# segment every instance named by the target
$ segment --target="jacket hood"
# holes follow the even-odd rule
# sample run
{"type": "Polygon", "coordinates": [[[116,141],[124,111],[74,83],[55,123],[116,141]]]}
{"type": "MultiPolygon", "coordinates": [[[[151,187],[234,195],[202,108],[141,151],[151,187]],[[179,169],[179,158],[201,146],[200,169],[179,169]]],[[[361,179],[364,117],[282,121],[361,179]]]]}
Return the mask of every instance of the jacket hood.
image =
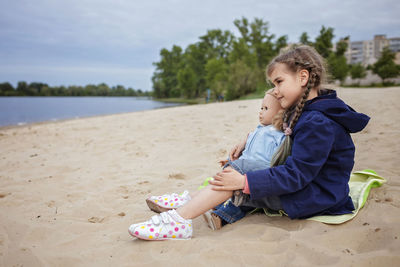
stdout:
{"type": "Polygon", "coordinates": [[[308,110],[309,111],[315,110],[320,112],[345,128],[349,133],[355,133],[360,131],[365,128],[369,121],[370,117],[362,113],[357,112],[337,97],[336,91],[328,89],[324,89],[326,90],[321,90],[321,94],[317,97],[306,102],[304,107],[304,111],[308,110]]]}

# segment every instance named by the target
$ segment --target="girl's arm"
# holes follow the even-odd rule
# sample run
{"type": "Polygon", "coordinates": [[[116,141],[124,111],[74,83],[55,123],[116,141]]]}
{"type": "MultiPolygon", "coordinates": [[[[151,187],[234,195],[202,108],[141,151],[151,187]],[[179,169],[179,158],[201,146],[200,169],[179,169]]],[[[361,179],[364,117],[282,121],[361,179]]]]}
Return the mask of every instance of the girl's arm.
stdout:
{"type": "Polygon", "coordinates": [[[252,199],[256,199],[261,198],[267,195],[273,196],[277,196],[295,192],[303,188],[315,178],[326,161],[332,148],[335,139],[333,122],[322,114],[318,112],[309,112],[301,123],[300,120],[295,130],[292,151],[292,155],[288,157],[284,165],[277,166],[269,169],[256,171],[247,173],[247,178],[250,191],[250,195],[252,199]]]}

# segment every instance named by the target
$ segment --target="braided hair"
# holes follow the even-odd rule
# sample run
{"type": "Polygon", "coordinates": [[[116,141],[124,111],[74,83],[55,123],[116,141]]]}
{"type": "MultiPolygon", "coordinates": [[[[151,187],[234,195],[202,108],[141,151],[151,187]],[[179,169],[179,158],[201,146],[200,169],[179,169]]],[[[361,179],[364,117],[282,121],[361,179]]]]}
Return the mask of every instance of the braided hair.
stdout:
{"type": "Polygon", "coordinates": [[[302,113],[305,103],[306,102],[310,92],[314,88],[319,92],[322,83],[325,82],[326,76],[326,64],[324,60],[313,47],[302,45],[291,49],[288,51],[284,52],[273,59],[267,67],[267,76],[270,76],[278,63],[282,63],[286,65],[287,69],[292,72],[296,73],[301,70],[307,70],[309,74],[308,82],[303,91],[302,95],[296,104],[285,111],[281,117],[282,123],[281,130],[285,132],[286,137],[281,145],[272,158],[271,167],[283,164],[291,153],[292,142],[291,133],[302,113]]]}

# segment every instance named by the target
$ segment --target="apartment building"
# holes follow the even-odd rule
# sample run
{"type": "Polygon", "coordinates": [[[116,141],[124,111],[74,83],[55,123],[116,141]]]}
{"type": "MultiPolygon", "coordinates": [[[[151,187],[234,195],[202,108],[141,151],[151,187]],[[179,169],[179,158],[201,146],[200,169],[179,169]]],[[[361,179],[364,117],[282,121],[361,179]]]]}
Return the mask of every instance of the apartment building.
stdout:
{"type": "Polygon", "coordinates": [[[396,63],[400,64],[398,61],[400,56],[400,37],[391,38],[387,38],[386,35],[375,35],[373,40],[362,41],[358,41],[352,42],[348,41],[348,48],[345,54],[348,63],[353,64],[360,63],[365,66],[375,63],[379,58],[384,47],[389,47],[391,51],[396,52],[396,63]]]}

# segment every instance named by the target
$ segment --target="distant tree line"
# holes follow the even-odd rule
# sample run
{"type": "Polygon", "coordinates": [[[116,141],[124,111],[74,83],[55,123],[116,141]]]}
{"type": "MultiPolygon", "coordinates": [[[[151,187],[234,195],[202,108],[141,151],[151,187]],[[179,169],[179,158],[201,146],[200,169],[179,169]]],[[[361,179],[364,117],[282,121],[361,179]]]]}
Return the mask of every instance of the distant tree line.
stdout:
{"type": "MultiPolygon", "coordinates": [[[[268,22],[256,17],[251,23],[244,17],[233,22],[240,34],[239,38],[231,32],[218,29],[208,30],[206,34],[199,37],[199,41],[189,45],[184,49],[174,44],[171,50],[164,48],[160,51],[160,61],[152,64],[156,67],[152,77],[154,97],[161,98],[193,98],[204,97],[208,87],[215,98],[223,94],[226,100],[236,99],[246,94],[264,91],[268,85],[265,81],[265,69],[270,60],[280,52],[281,48],[287,47],[288,36],[284,35],[276,38],[275,34],[270,34],[268,22]]],[[[342,82],[350,74],[354,79],[366,77],[365,68],[360,64],[352,66],[347,64],[345,54],[348,44],[349,36],[342,38],[336,45],[336,49],[333,49],[334,28],[322,26],[319,34],[314,41],[310,41],[307,32],[302,32],[298,44],[305,44],[313,46],[327,61],[331,81],[338,80],[342,82]]],[[[384,80],[388,78],[397,77],[400,71],[399,66],[394,64],[394,55],[389,49],[385,49],[382,54],[384,59],[369,67],[384,80]]]]}
{"type": "Polygon", "coordinates": [[[103,83],[96,85],[91,84],[84,86],[50,86],[44,83],[35,82],[29,83],[29,84],[23,81],[19,81],[15,89],[9,82],[0,83],[0,96],[150,96],[151,92],[143,92],[141,89],[135,90],[131,88],[126,89],[124,86],[120,85],[109,87],[107,84],[103,83]]]}

